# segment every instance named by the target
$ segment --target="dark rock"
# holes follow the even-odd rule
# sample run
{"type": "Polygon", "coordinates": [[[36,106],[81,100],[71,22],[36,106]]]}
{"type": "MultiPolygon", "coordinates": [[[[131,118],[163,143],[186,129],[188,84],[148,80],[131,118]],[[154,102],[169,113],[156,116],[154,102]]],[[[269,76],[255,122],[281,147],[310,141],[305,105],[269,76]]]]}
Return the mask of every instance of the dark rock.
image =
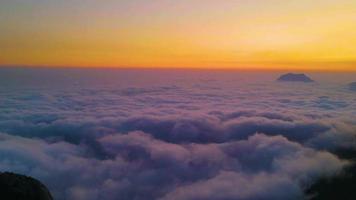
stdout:
{"type": "Polygon", "coordinates": [[[348,86],[350,90],[355,91],[356,91],[356,82],[353,82],[348,85],[348,86]]]}
{"type": "MultiPolygon", "coordinates": [[[[314,200],[332,200],[336,199],[349,200],[356,200],[356,164],[352,161],[351,164],[346,166],[341,172],[337,173],[330,177],[322,177],[305,190],[306,196],[311,197],[307,199],[314,200]]],[[[350,149],[339,149],[331,152],[336,155],[341,159],[356,160],[356,150],[350,149]]]]}
{"type": "Polygon", "coordinates": [[[300,74],[288,73],[289,74],[285,74],[281,76],[276,80],[280,81],[297,82],[314,82],[313,80],[304,74],[300,74]]]}
{"type": "Polygon", "coordinates": [[[0,173],[0,198],[6,200],[53,200],[52,196],[46,187],[40,182],[30,177],[25,176],[12,173],[4,172],[6,173],[0,173]]]}

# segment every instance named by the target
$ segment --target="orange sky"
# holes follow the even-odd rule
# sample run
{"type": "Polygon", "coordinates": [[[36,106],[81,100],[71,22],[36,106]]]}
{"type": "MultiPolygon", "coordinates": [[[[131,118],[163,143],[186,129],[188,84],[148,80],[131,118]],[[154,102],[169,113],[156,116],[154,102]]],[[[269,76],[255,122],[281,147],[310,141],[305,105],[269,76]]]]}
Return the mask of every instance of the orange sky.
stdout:
{"type": "Polygon", "coordinates": [[[75,0],[53,1],[31,0],[5,0],[0,2],[0,65],[60,66],[117,67],[163,67],[212,68],[267,69],[344,70],[356,70],[356,1],[346,0],[302,0],[296,1],[274,0],[227,0],[223,1],[207,0],[157,0],[153,1],[143,0],[102,1],[92,0],[75,0]]]}

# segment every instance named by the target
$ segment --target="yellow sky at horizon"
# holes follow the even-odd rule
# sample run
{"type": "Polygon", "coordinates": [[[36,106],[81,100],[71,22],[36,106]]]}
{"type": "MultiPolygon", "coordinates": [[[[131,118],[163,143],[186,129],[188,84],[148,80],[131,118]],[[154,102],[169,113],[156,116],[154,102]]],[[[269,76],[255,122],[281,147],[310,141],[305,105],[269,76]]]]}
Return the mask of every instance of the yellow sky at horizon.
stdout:
{"type": "Polygon", "coordinates": [[[0,4],[0,65],[78,66],[95,67],[103,66],[112,67],[168,67],[207,68],[250,68],[273,69],[346,70],[356,70],[356,2],[345,0],[316,0],[312,2],[305,0],[285,2],[281,0],[221,1],[206,0],[178,1],[167,0],[147,1],[140,0],[128,1],[118,1],[110,0],[105,3],[92,0],[69,0],[60,2],[50,1],[44,3],[40,0],[6,0],[0,4]]]}

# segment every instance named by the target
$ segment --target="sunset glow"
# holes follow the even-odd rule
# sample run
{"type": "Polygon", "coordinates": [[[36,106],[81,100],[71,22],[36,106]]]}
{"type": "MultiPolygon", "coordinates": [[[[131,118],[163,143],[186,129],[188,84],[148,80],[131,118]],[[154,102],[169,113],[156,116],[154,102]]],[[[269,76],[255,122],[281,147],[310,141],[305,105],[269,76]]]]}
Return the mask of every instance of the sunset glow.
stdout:
{"type": "Polygon", "coordinates": [[[105,1],[85,0],[52,1],[30,0],[6,0],[0,2],[0,65],[53,66],[104,67],[195,68],[270,69],[337,70],[356,70],[356,1],[344,0],[304,0],[294,1],[276,0],[266,1],[260,0],[242,1],[184,0],[180,1],[166,0],[149,1],[139,0],[105,1]]]}
{"type": "Polygon", "coordinates": [[[35,200],[299,200],[356,199],[356,0],[0,0],[0,199],[35,200]]]}

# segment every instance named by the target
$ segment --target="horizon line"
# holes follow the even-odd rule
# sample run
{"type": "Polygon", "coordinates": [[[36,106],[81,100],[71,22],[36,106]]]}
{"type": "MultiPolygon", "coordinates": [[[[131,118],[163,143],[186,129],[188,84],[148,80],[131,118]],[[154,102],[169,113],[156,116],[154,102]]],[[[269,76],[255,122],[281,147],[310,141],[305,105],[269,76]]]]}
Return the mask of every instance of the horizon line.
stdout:
{"type": "Polygon", "coordinates": [[[83,70],[90,69],[106,69],[129,70],[189,70],[220,71],[264,71],[268,72],[289,71],[302,72],[300,71],[317,72],[349,72],[356,73],[356,69],[340,69],[342,70],[334,69],[317,69],[295,68],[291,68],[287,69],[280,67],[269,68],[257,67],[244,68],[244,67],[200,67],[175,67],[177,66],[172,67],[164,66],[166,67],[158,66],[159,67],[145,66],[91,66],[69,65],[12,65],[1,65],[0,63],[0,68],[26,68],[49,69],[85,69],[83,70]]]}

